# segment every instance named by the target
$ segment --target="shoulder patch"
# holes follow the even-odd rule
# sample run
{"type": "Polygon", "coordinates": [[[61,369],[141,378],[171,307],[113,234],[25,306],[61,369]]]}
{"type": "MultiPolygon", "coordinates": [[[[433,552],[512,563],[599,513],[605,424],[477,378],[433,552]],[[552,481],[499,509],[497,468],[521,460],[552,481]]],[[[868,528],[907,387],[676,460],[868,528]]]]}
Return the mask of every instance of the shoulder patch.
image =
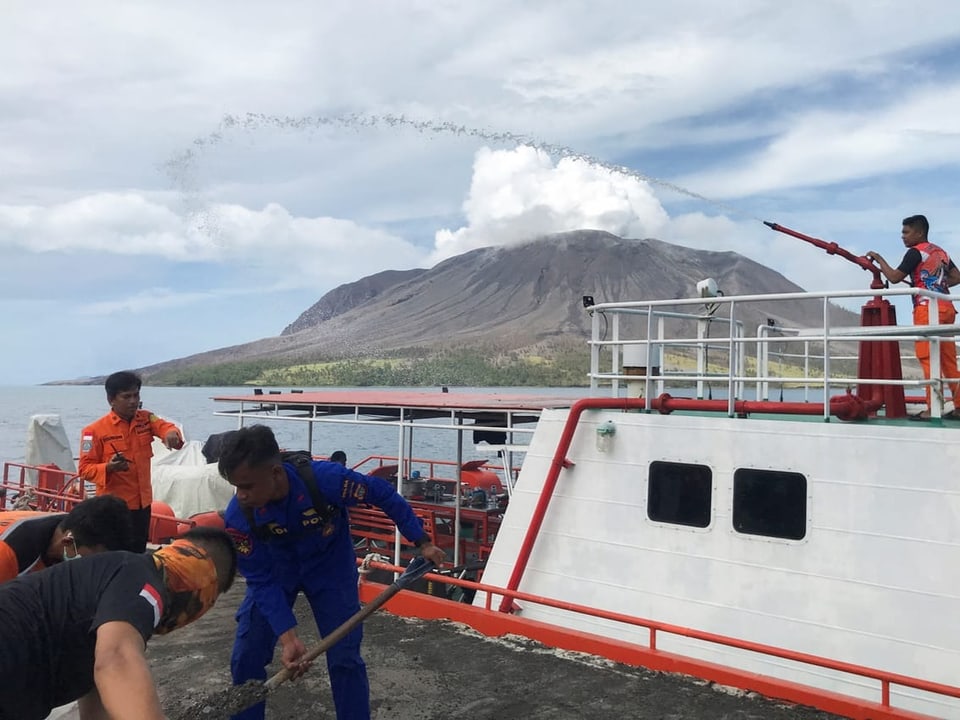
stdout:
{"type": "Polygon", "coordinates": [[[159,417],[155,414],[150,412],[149,419],[150,422],[154,422],[159,420],[159,417]]]}
{"type": "Polygon", "coordinates": [[[252,553],[252,540],[249,535],[234,528],[228,528],[227,532],[233,542],[238,554],[240,555],[247,556],[252,553]]]}
{"type": "Polygon", "coordinates": [[[93,446],[93,435],[83,435],[81,445],[81,452],[86,453],[91,451],[93,446]]]}
{"type": "Polygon", "coordinates": [[[163,611],[163,602],[162,597],[158,590],[148,583],[143,586],[139,594],[151,607],[153,612],[154,628],[158,627],[163,611]]]}

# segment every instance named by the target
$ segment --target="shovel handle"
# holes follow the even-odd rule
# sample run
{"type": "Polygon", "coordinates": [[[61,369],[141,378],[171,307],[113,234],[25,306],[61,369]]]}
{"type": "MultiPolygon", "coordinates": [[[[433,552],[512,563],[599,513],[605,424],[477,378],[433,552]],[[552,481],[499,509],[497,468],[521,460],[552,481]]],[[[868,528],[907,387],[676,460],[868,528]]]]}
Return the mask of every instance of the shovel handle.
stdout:
{"type": "MultiPolygon", "coordinates": [[[[370,615],[375,612],[400,591],[408,587],[415,581],[422,577],[435,567],[433,563],[421,557],[413,559],[405,571],[389,586],[382,591],[379,595],[364,606],[348,619],[306,652],[301,660],[309,662],[314,660],[352,631],[359,624],[370,615]]],[[[266,681],[265,688],[269,691],[291,678],[293,671],[284,668],[266,681]]]]}

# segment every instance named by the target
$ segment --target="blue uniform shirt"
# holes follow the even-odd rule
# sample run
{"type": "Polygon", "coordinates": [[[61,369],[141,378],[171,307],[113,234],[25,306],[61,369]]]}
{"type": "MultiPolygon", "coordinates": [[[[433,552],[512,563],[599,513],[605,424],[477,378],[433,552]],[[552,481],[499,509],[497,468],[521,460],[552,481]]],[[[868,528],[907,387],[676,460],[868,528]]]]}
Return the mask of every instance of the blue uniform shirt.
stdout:
{"type": "Polygon", "coordinates": [[[277,636],[297,625],[288,597],[299,591],[341,586],[345,583],[357,583],[356,558],[353,547],[346,508],[361,503],[379,507],[392,519],[407,540],[415,542],[425,535],[421,521],[406,501],[384,480],[356,472],[337,463],[313,461],[313,469],[318,488],[329,504],[340,509],[330,521],[323,522],[314,507],[309,493],[293,465],[283,464],[289,483],[289,495],[253,511],[256,527],[266,527],[272,536],[269,541],[262,540],[250,529],[246,515],[234,496],[225,512],[226,526],[236,545],[238,554],[238,569],[247,582],[247,601],[252,600],[267,619],[277,636]]]}

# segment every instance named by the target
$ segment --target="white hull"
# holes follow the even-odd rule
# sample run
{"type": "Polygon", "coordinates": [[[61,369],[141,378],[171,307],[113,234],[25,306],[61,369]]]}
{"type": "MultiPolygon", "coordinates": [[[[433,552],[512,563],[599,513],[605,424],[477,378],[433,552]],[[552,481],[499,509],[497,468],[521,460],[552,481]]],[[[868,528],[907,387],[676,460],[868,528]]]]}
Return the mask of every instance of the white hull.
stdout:
{"type": "MultiPolygon", "coordinates": [[[[575,465],[562,471],[519,589],[525,592],[950,684],[960,678],[960,546],[956,541],[960,517],[960,445],[952,428],[893,425],[591,411],[582,416],[567,457],[575,465]],[[799,472],[807,478],[808,507],[806,536],[798,542],[736,533],[732,521],[733,472],[737,467],[799,472]],[[650,521],[647,514],[647,471],[651,461],[694,463],[711,468],[713,485],[711,523],[703,529],[650,521]],[[608,419],[616,424],[615,440],[604,455],[596,450],[596,427],[608,419]]],[[[548,410],[542,415],[484,575],[484,583],[506,586],[553,458],[568,411],[548,410]]],[[[673,635],[659,634],[657,648],[876,701],[880,683],[673,635]]],[[[530,604],[523,607],[522,616],[647,645],[649,631],[530,604]]],[[[960,702],[922,697],[917,691],[894,689],[894,704],[940,717],[960,717],[960,702]]]]}

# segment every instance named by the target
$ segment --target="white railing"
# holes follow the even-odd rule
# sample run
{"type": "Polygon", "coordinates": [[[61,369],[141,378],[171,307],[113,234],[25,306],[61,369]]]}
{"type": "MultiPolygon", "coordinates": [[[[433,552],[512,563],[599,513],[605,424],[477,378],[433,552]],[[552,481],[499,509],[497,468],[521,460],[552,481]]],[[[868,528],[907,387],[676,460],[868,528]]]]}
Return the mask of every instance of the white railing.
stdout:
{"type": "Polygon", "coordinates": [[[931,312],[929,325],[864,326],[833,325],[830,314],[841,309],[831,301],[868,298],[922,297],[932,299],[954,299],[921,289],[900,289],[756,295],[608,303],[593,305],[589,374],[592,394],[600,395],[605,388],[614,396],[653,397],[668,392],[702,398],[716,394],[727,399],[770,399],[771,387],[793,386],[793,394],[804,401],[821,401],[837,390],[874,384],[918,388],[921,395],[927,385],[932,388],[934,418],[942,415],[944,395],[939,349],[940,342],[956,342],[960,324],[939,325],[937,312],[931,312]],[[902,380],[858,377],[858,346],[881,341],[901,343],[901,361],[908,370],[902,380]],[[751,307],[755,314],[783,316],[776,308],[802,300],[820,301],[820,325],[811,327],[789,327],[774,323],[759,324],[754,335],[747,335],[743,318],[751,307]],[[928,340],[931,344],[930,380],[924,378],[906,341],[928,340]]]}

